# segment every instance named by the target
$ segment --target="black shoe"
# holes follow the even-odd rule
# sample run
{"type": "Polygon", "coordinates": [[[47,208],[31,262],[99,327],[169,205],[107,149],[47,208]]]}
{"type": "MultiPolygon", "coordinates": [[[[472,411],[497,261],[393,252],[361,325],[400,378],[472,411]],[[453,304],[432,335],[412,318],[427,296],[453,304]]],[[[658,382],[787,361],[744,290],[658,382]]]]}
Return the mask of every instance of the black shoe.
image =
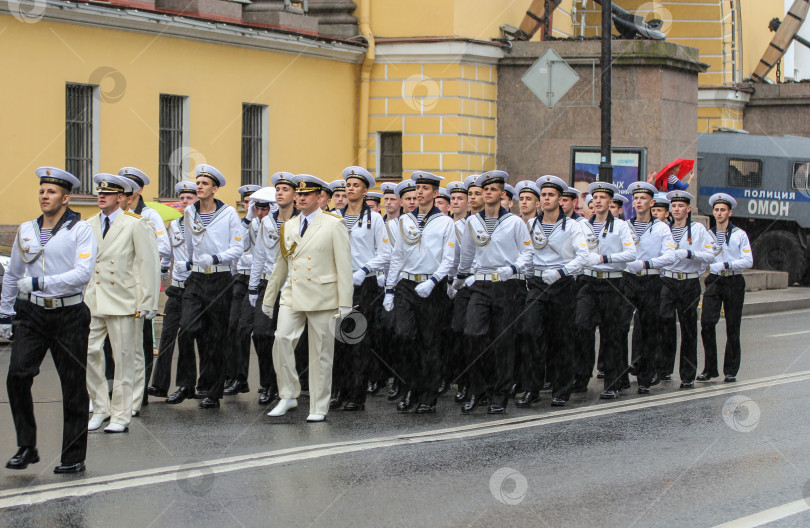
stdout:
{"type": "Polygon", "coordinates": [[[680,387],[682,389],[690,389],[694,388],[694,381],[683,381],[685,382],[681,382],[680,387]]]}
{"type": "Polygon", "coordinates": [[[629,389],[631,386],[629,379],[624,379],[619,382],[618,390],[620,391],[625,389],[629,389]]]}
{"type": "Polygon", "coordinates": [[[485,394],[479,397],[479,403],[483,405],[487,405],[490,401],[490,396],[487,394],[485,394]]]}
{"type": "Polygon", "coordinates": [[[560,407],[565,406],[567,405],[567,401],[560,398],[553,398],[551,402],[551,406],[560,407]]]}
{"type": "Polygon", "coordinates": [[[199,407],[207,409],[210,408],[220,408],[220,401],[217,399],[213,399],[206,397],[199,403],[199,407]]]}
{"type": "Polygon", "coordinates": [[[372,381],[374,382],[369,382],[367,389],[367,393],[372,395],[376,395],[379,392],[380,388],[379,383],[376,381],[372,381]]]}
{"type": "Polygon", "coordinates": [[[40,461],[36,447],[20,447],[15,455],[7,462],[6,467],[9,469],[22,470],[27,468],[29,464],[33,464],[40,461]]]}
{"type": "Polygon", "coordinates": [[[468,389],[467,385],[458,385],[458,390],[454,398],[455,403],[462,403],[466,398],[468,389]]]}
{"type": "Polygon", "coordinates": [[[705,382],[709,382],[712,378],[719,377],[719,374],[712,374],[704,372],[705,373],[702,373],[696,377],[696,381],[705,382]]]}
{"type": "Polygon", "coordinates": [[[238,381],[234,379],[235,380],[226,380],[224,384],[223,396],[235,396],[238,392],[236,386],[238,385],[238,381]]]}
{"type": "Polygon", "coordinates": [[[200,400],[204,399],[208,397],[208,390],[206,389],[198,389],[195,395],[194,396],[195,399],[200,399],[200,400]]]}
{"type": "Polygon", "coordinates": [[[195,398],[195,392],[193,388],[189,387],[179,387],[178,390],[173,393],[167,398],[166,403],[169,404],[178,404],[182,402],[188,398],[195,398]]]}
{"type": "Polygon", "coordinates": [[[544,382],[541,389],[541,392],[550,391],[552,390],[552,386],[551,382],[544,382]]]}
{"type": "Polygon", "coordinates": [[[393,401],[399,399],[402,394],[401,386],[399,380],[395,378],[392,384],[392,388],[387,395],[387,401],[393,401]]]}
{"type": "Polygon", "coordinates": [[[437,390],[437,392],[439,396],[443,395],[449,390],[450,386],[450,385],[446,379],[442,379],[437,390]]]}
{"type": "Polygon", "coordinates": [[[334,394],[330,400],[329,405],[329,410],[336,410],[342,407],[344,400],[342,395],[339,391],[334,394]]]}
{"type": "Polygon", "coordinates": [[[365,407],[364,403],[349,402],[348,401],[343,408],[344,411],[360,411],[365,409],[365,407]]]}
{"type": "Polygon", "coordinates": [[[597,374],[596,378],[599,379],[604,379],[605,375],[606,374],[602,371],[598,371],[597,374]]]}
{"type": "Polygon", "coordinates": [[[638,388],[638,394],[650,394],[650,387],[640,386],[638,388]]]}
{"type": "Polygon", "coordinates": [[[658,374],[655,374],[651,380],[650,381],[650,386],[654,386],[660,384],[661,380],[661,379],[658,374]]]}
{"type": "Polygon", "coordinates": [[[267,388],[261,387],[259,393],[259,399],[258,401],[259,405],[267,405],[272,402],[277,398],[277,392],[275,388],[267,388]]]}
{"type": "Polygon", "coordinates": [[[726,375],[724,379],[724,382],[729,383],[736,382],[737,380],[736,376],[728,375],[726,375]]]}
{"type": "Polygon", "coordinates": [[[147,388],[147,393],[149,396],[160,397],[167,397],[168,394],[166,389],[162,389],[156,386],[152,385],[147,388]]]}
{"type": "Polygon", "coordinates": [[[516,395],[518,390],[518,386],[517,384],[513,384],[510,389],[509,394],[509,398],[515,398],[516,395]]]}
{"type": "Polygon", "coordinates": [[[223,392],[224,395],[235,395],[241,393],[247,393],[250,391],[248,381],[240,381],[234,380],[230,386],[226,388],[223,392]]]}
{"type": "Polygon", "coordinates": [[[636,366],[631,364],[628,368],[628,372],[630,375],[637,376],[637,368],[636,366]]]}
{"type": "Polygon", "coordinates": [[[619,396],[619,391],[613,390],[604,390],[600,395],[600,399],[617,399],[619,396]]]}
{"type": "Polygon", "coordinates": [[[407,412],[413,408],[414,404],[412,391],[407,391],[400,402],[397,405],[397,412],[407,412]]]}
{"type": "Polygon", "coordinates": [[[462,414],[468,414],[472,412],[476,409],[480,402],[480,398],[474,395],[470,395],[468,400],[462,404],[461,409],[462,414]]]}
{"type": "Polygon", "coordinates": [[[526,391],[522,397],[515,402],[516,407],[523,408],[527,407],[531,407],[531,403],[539,402],[541,398],[536,392],[526,391]]]}
{"type": "Polygon", "coordinates": [[[488,408],[487,413],[488,414],[504,414],[506,413],[506,409],[504,406],[497,403],[491,403],[488,408]]]}
{"type": "Polygon", "coordinates": [[[70,474],[83,473],[86,469],[84,462],[79,462],[72,464],[61,464],[55,467],[53,472],[56,474],[70,474]]]}
{"type": "Polygon", "coordinates": [[[672,381],[672,375],[670,374],[663,374],[660,376],[660,380],[663,381],[672,381]]]}
{"type": "Polygon", "coordinates": [[[436,409],[435,405],[425,404],[420,404],[414,413],[419,414],[424,414],[435,413],[436,409]]]}

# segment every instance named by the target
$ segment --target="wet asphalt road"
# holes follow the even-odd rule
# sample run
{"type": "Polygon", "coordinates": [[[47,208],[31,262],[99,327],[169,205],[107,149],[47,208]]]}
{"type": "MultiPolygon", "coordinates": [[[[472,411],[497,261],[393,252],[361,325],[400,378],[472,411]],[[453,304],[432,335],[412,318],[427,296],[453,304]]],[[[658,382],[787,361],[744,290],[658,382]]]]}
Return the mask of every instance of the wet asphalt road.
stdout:
{"type": "MultiPolygon", "coordinates": [[[[460,415],[449,394],[441,398],[437,415],[398,415],[381,394],[369,398],[366,411],[357,413],[332,412],[324,424],[305,424],[307,398],[300,399],[301,409],[277,420],[265,416],[253,393],[225,399],[220,410],[200,410],[192,400],[172,407],[155,398],[125,435],[90,434],[86,475],[67,479],[54,475],[61,435],[61,407],[57,377],[49,359],[34,384],[41,462],[21,472],[0,471],[0,526],[351,526],[711,527],[810,495],[810,407],[810,381],[794,374],[810,370],[808,311],[745,318],[743,325],[744,358],[738,384],[698,384],[696,391],[679,391],[677,381],[656,386],[651,396],[640,397],[631,389],[617,403],[598,401],[599,383],[593,379],[587,395],[575,395],[566,410],[551,410],[548,396],[532,410],[509,408],[507,416],[460,415]],[[36,488],[80,481],[87,496],[64,496],[65,488],[36,488]],[[4,496],[28,488],[32,506],[4,496]],[[129,473],[147,469],[142,481],[129,473]],[[633,402],[646,407],[622,409],[633,402]],[[752,386],[752,380],[775,377],[752,386]],[[160,470],[187,463],[186,468],[160,470]]],[[[0,391],[0,455],[11,456],[17,447],[4,387],[0,391]]],[[[773,522],[768,527],[810,526],[810,511],[773,522]]],[[[5,373],[9,351],[0,347],[0,364],[5,373]]],[[[256,375],[255,357],[250,374],[256,375]]]]}

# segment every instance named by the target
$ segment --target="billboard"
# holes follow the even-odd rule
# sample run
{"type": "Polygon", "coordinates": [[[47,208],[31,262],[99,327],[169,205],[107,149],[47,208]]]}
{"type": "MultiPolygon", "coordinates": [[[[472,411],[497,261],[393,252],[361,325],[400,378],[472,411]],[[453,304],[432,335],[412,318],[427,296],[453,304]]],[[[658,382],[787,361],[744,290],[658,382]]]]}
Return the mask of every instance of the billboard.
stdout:
{"type": "MultiPolygon", "coordinates": [[[[632,197],[626,189],[631,183],[642,180],[646,181],[647,167],[647,147],[614,147],[612,151],[613,177],[613,184],[619,188],[620,193],[628,197],[628,202],[624,206],[624,215],[627,220],[631,217],[632,209],[632,197]]],[[[600,160],[600,146],[571,146],[571,179],[574,187],[586,194],[588,185],[598,179],[600,160]]]]}

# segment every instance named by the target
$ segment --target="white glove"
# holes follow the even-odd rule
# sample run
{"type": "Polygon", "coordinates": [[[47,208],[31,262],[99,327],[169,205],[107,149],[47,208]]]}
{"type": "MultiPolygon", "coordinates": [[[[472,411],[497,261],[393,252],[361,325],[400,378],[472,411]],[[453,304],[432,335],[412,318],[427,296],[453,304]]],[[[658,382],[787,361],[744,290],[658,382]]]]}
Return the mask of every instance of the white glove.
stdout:
{"type": "Polygon", "coordinates": [[[541,275],[543,282],[548,285],[552,284],[561,278],[560,274],[555,270],[544,270],[541,275]]]}
{"type": "Polygon", "coordinates": [[[588,256],[588,261],[587,266],[589,267],[593,267],[603,263],[602,260],[602,255],[597,253],[590,253],[588,256]]]}
{"type": "Polygon", "coordinates": [[[248,296],[249,302],[251,306],[251,307],[255,307],[256,303],[258,299],[258,293],[249,293],[248,296]]]}
{"type": "Polygon", "coordinates": [[[34,291],[33,282],[33,277],[25,277],[24,279],[19,279],[17,284],[19,293],[27,294],[34,291]]]}
{"type": "Polygon", "coordinates": [[[268,318],[273,319],[273,315],[274,307],[263,303],[261,308],[263,313],[268,317],[268,318]]]}
{"type": "Polygon", "coordinates": [[[157,315],[157,311],[155,310],[148,310],[150,311],[146,311],[144,316],[146,320],[153,320],[157,315]]]}
{"type": "Polygon", "coordinates": [[[386,312],[390,312],[393,310],[394,304],[394,294],[388,293],[386,293],[384,297],[383,304],[383,306],[386,312]]]}
{"type": "Polygon", "coordinates": [[[338,315],[340,319],[343,319],[350,315],[353,310],[351,307],[341,306],[338,309],[338,315]]]}
{"type": "Polygon", "coordinates": [[[447,295],[452,301],[456,295],[457,291],[451,284],[447,284],[447,295]]]}
{"type": "Polygon", "coordinates": [[[364,281],[366,277],[366,272],[361,269],[353,273],[353,285],[356,286],[360,286],[364,281]]]}
{"type": "Polygon", "coordinates": [[[688,251],[683,249],[677,249],[679,250],[675,250],[675,254],[679,261],[687,258],[688,254],[688,251]]]}
{"type": "Polygon", "coordinates": [[[248,204],[247,212],[245,217],[248,221],[252,221],[256,216],[255,207],[255,203],[252,199],[248,204]]]}
{"type": "Polygon", "coordinates": [[[465,287],[469,287],[473,285],[475,281],[476,280],[474,275],[471,275],[465,279],[463,283],[465,287]]]}
{"type": "Polygon", "coordinates": [[[514,274],[514,269],[510,266],[505,266],[503,267],[499,267],[497,270],[500,280],[507,280],[511,278],[514,274]]]}
{"type": "Polygon", "coordinates": [[[165,281],[169,279],[171,276],[170,272],[168,271],[161,273],[161,281],[165,281]]]}
{"type": "Polygon", "coordinates": [[[415,292],[422,298],[428,298],[435,286],[435,282],[432,280],[428,280],[418,284],[415,288],[415,292]]]}
{"type": "Polygon", "coordinates": [[[207,268],[212,267],[214,263],[213,256],[205,254],[200,254],[194,261],[196,265],[202,268],[207,268]]]}
{"type": "Polygon", "coordinates": [[[386,276],[383,274],[379,274],[381,275],[377,275],[377,283],[380,288],[384,288],[386,283],[386,276]]]}
{"type": "Polygon", "coordinates": [[[12,337],[12,322],[11,324],[12,317],[7,315],[3,315],[0,318],[4,319],[9,322],[3,322],[0,326],[0,338],[9,339],[12,337]]]}
{"type": "Polygon", "coordinates": [[[710,264],[709,269],[710,273],[718,274],[719,273],[725,269],[725,267],[724,263],[720,262],[716,263],[714,263],[710,264]]]}
{"type": "Polygon", "coordinates": [[[457,278],[453,281],[452,285],[453,289],[457,291],[465,287],[465,279],[457,278]]]}
{"type": "Polygon", "coordinates": [[[187,261],[176,261],[174,264],[173,269],[175,274],[180,275],[184,274],[188,272],[187,267],[187,261]]]}
{"type": "Polygon", "coordinates": [[[626,270],[630,273],[636,273],[642,270],[643,270],[643,262],[639,260],[635,260],[628,263],[627,264],[626,270]]]}

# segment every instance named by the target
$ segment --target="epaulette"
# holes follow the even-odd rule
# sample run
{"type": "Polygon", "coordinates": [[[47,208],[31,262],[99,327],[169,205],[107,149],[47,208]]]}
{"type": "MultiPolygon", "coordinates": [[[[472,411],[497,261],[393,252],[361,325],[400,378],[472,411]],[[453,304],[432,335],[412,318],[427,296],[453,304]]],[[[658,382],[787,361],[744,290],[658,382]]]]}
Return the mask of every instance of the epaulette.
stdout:
{"type": "Polygon", "coordinates": [[[130,211],[124,211],[124,214],[131,216],[132,216],[139,219],[143,217],[142,216],[130,211]]]}
{"type": "Polygon", "coordinates": [[[331,213],[332,212],[322,211],[323,213],[336,218],[339,219],[343,219],[343,217],[339,215],[331,213]]]}

